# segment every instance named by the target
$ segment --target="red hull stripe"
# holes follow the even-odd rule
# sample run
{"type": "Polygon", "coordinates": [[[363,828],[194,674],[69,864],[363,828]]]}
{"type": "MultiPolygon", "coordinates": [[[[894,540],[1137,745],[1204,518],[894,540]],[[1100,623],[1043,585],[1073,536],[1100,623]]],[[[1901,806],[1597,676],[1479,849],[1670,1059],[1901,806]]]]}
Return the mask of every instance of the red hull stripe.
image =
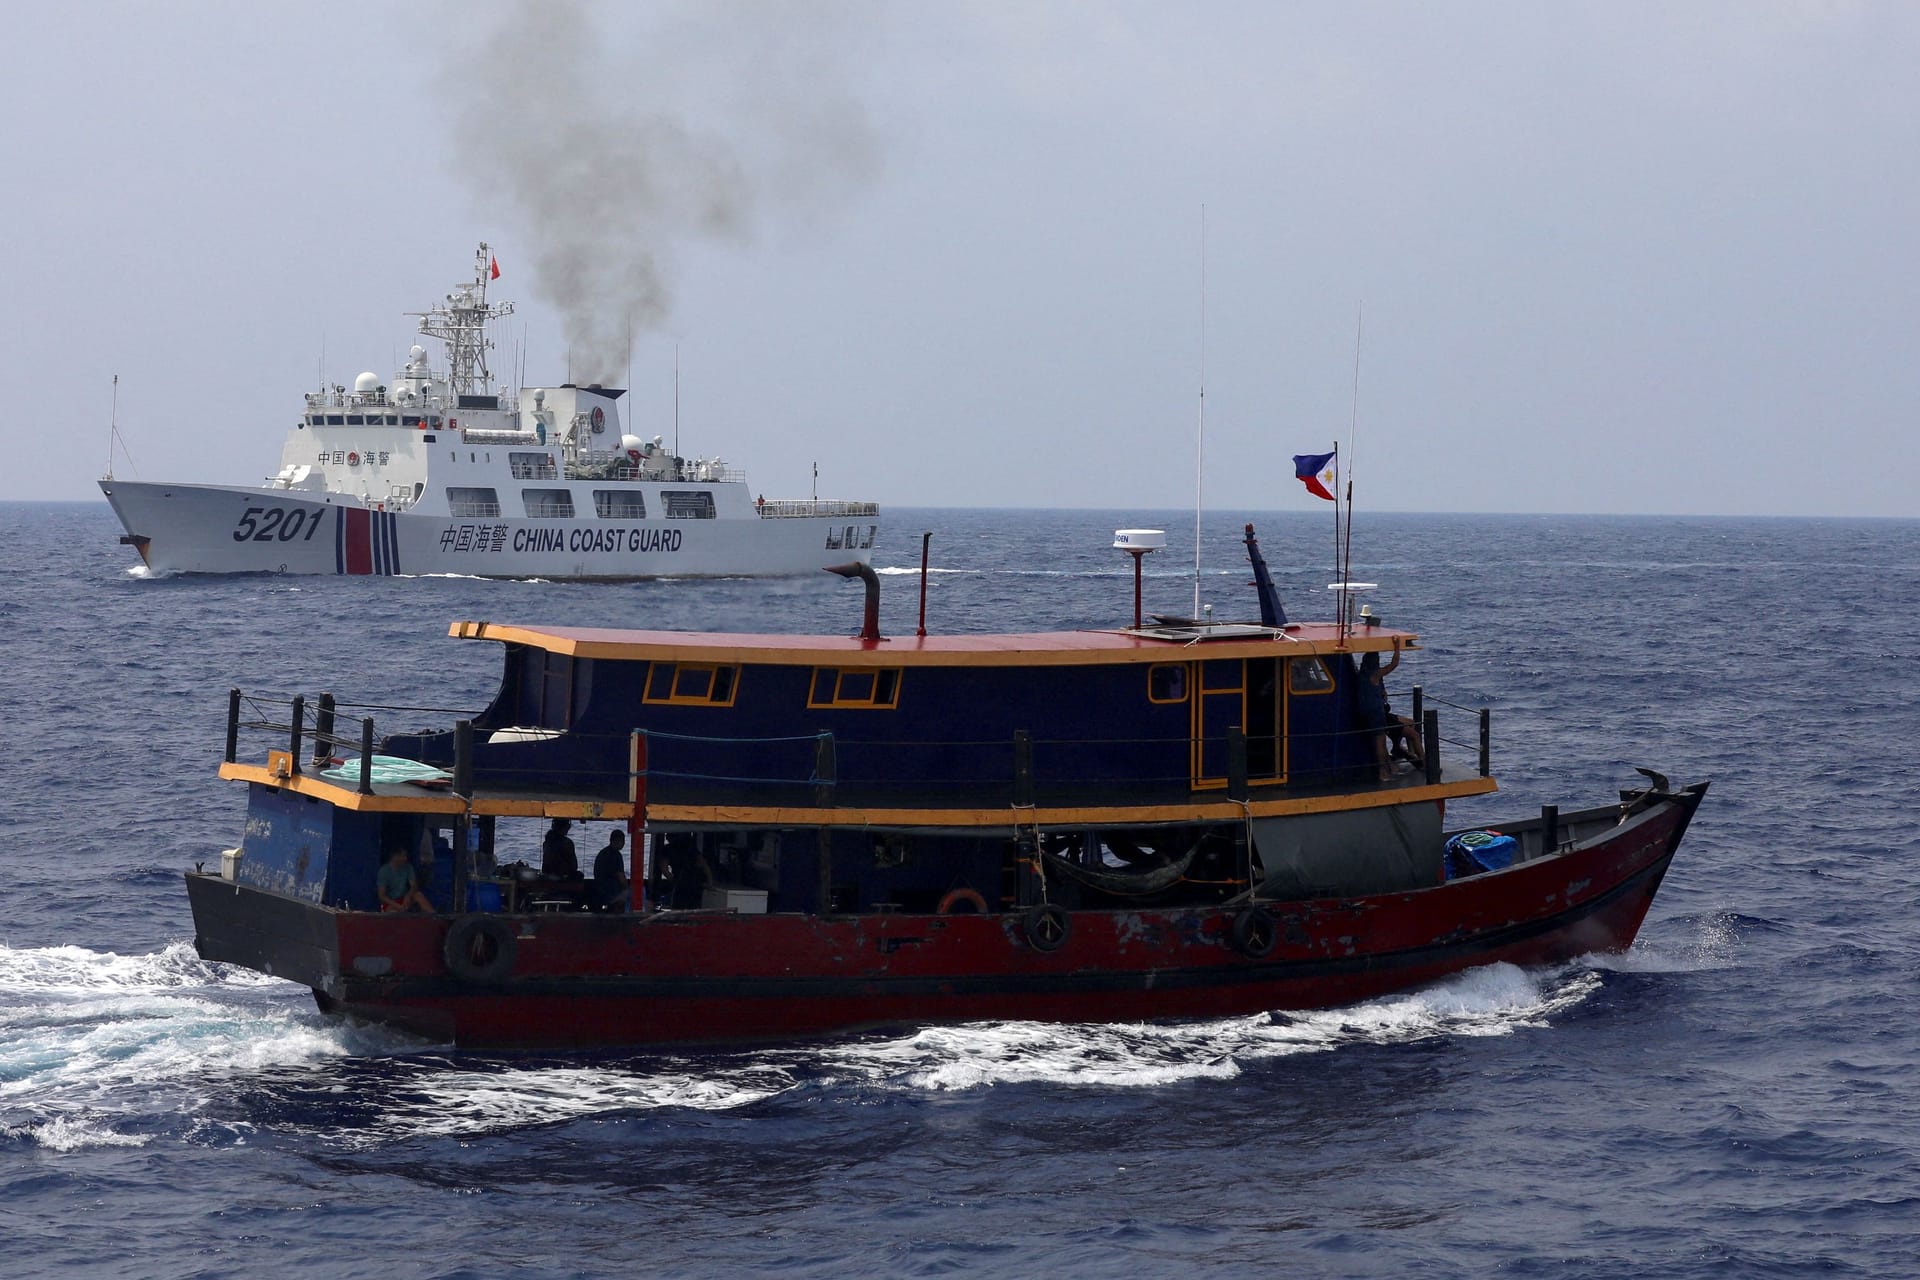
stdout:
{"type": "Polygon", "coordinates": [[[347,508],[342,512],[345,523],[345,572],[350,575],[367,575],[373,573],[370,527],[372,513],[363,509],[347,508]]]}

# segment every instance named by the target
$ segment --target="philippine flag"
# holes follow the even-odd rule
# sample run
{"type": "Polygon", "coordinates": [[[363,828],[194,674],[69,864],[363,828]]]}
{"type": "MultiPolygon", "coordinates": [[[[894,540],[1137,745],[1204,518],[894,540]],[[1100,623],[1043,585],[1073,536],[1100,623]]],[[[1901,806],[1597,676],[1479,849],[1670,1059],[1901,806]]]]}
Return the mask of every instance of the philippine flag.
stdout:
{"type": "Polygon", "coordinates": [[[1318,454],[1294,455],[1297,478],[1301,480],[1309,492],[1325,500],[1336,500],[1336,495],[1332,490],[1337,484],[1337,451],[1318,454]]]}

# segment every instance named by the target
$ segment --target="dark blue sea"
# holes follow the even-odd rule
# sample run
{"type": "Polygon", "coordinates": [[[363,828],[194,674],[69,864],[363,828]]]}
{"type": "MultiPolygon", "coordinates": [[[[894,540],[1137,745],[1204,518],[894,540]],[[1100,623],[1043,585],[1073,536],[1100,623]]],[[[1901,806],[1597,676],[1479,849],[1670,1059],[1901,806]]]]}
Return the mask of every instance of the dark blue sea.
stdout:
{"type": "MultiPolygon", "coordinates": [[[[1493,711],[1493,765],[1504,792],[1448,814],[1470,823],[1608,801],[1641,764],[1714,786],[1632,951],[1550,969],[1482,968],[1422,990],[1346,1008],[1165,1025],[988,1024],[742,1051],[558,1057],[475,1055],[320,1018],[306,990],[197,959],[180,873],[238,841],[244,794],[217,780],[227,689],[478,710],[497,683],[498,646],[446,639],[450,620],[829,632],[858,629],[859,586],[833,579],[579,585],[446,579],[140,578],[104,504],[0,506],[0,1276],[309,1278],[659,1275],[1334,1276],[1914,1276],[1920,1259],[1920,522],[1362,514],[1353,569],[1384,618],[1426,638],[1393,681],[1493,711]]],[[[1115,527],[1163,524],[1171,546],[1148,561],[1147,608],[1187,613],[1194,586],[1192,516],[1167,511],[892,511],[878,553],[889,633],[915,626],[920,531],[931,531],[930,630],[1031,629],[1129,622],[1131,571],[1109,544],[1115,527]]],[[[1198,583],[1219,618],[1254,615],[1239,527],[1254,518],[1291,613],[1327,617],[1333,536],[1323,512],[1209,514],[1198,583]]]]}

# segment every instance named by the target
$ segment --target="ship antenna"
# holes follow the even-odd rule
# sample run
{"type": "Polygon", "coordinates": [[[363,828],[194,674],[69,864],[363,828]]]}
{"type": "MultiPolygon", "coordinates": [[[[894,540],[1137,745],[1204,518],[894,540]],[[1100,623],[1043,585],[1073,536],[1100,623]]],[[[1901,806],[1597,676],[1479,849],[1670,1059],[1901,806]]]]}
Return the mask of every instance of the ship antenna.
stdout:
{"type": "Polygon", "coordinates": [[[114,459],[114,441],[117,437],[117,400],[118,378],[117,373],[112,376],[112,406],[110,412],[110,424],[109,447],[105,478],[109,480],[114,479],[113,465],[114,459]]]}
{"type": "MultiPolygon", "coordinates": [[[[1352,579],[1351,564],[1351,539],[1353,519],[1353,458],[1357,451],[1357,405],[1359,392],[1364,309],[1363,300],[1357,310],[1355,356],[1349,432],[1349,450],[1345,476],[1346,532],[1343,546],[1337,548],[1342,563],[1339,578],[1343,585],[1339,606],[1339,620],[1340,636],[1344,640],[1347,629],[1347,591],[1352,579]]],[[[1336,503],[1336,525],[1338,522],[1338,503],[1336,503]]]]}
{"type": "Polygon", "coordinates": [[[1200,210],[1200,250],[1199,387],[1196,438],[1195,537],[1192,617],[1198,620],[1200,616],[1201,524],[1203,502],[1203,478],[1206,352],[1206,228],[1205,207],[1202,203],[1200,210]]]}
{"type": "Polygon", "coordinates": [[[677,466],[680,456],[680,348],[676,342],[675,349],[674,386],[674,414],[675,442],[674,453],[677,466]]]}

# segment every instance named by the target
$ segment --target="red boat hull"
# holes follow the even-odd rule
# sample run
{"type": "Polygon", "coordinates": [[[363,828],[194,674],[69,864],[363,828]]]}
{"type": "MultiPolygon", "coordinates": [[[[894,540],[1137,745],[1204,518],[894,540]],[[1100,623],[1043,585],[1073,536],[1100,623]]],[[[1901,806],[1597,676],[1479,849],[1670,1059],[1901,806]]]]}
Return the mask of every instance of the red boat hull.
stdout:
{"type": "Polygon", "coordinates": [[[470,1047],[542,1049],[792,1039],[884,1026],[1003,1019],[1073,1022],[1200,1018],[1344,1004],[1424,984],[1463,969],[1496,962],[1541,966],[1631,945],[1698,801],[1690,787],[1574,850],[1421,890],[1368,897],[1265,904],[1276,934],[1271,951],[1254,959],[1234,944],[1232,907],[1074,912],[1063,944],[1048,952],[1030,944],[1021,914],[816,916],[673,912],[642,916],[563,914],[493,917],[513,932],[511,971],[491,981],[455,976],[442,957],[451,918],[336,911],[205,876],[189,876],[201,955],[262,969],[313,986],[322,1007],[470,1047]]]}

